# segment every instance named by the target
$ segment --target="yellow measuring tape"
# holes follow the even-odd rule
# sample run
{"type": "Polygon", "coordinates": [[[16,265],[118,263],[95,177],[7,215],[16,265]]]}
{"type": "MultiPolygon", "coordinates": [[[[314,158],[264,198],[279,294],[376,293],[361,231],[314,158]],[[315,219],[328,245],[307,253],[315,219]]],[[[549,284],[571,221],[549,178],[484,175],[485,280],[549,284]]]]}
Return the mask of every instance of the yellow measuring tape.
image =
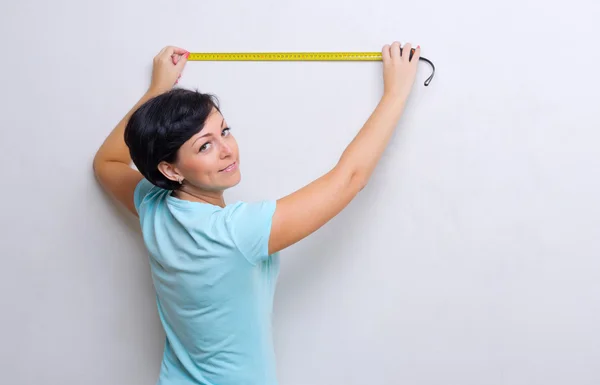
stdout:
{"type": "MultiPolygon", "coordinates": [[[[191,52],[187,61],[382,61],[382,56],[381,52],[236,52],[217,52],[207,53],[191,52]]],[[[425,82],[425,86],[429,85],[435,73],[435,67],[431,61],[421,56],[420,59],[429,63],[433,70],[431,75],[425,82]]]]}
{"type": "Polygon", "coordinates": [[[195,61],[382,61],[382,56],[380,52],[257,52],[255,53],[190,53],[188,60],[195,61]]]}

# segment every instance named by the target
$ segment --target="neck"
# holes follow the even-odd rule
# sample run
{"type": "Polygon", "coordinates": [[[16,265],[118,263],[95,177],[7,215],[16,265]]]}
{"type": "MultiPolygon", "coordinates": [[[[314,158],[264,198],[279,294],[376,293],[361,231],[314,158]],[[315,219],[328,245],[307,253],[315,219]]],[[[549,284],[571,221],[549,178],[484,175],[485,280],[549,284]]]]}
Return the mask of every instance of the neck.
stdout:
{"type": "Polygon", "coordinates": [[[173,194],[176,197],[180,199],[185,200],[196,202],[207,203],[219,206],[223,208],[225,205],[223,194],[221,191],[212,192],[210,191],[201,190],[193,186],[190,186],[184,183],[179,189],[174,191],[173,194]]]}

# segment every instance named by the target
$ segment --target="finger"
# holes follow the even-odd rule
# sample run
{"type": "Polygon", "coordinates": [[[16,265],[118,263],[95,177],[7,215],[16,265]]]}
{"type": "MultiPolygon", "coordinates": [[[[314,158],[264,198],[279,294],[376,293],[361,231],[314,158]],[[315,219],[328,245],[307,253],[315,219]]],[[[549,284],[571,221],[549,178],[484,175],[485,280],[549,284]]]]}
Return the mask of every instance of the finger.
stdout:
{"type": "Polygon", "coordinates": [[[182,70],[186,63],[190,53],[186,51],[187,52],[178,57],[178,62],[176,63],[176,67],[177,67],[181,70],[182,70]]]}
{"type": "Polygon", "coordinates": [[[412,58],[411,61],[412,62],[418,62],[419,58],[420,58],[421,50],[420,45],[419,45],[414,49],[414,53],[412,58]]]}
{"type": "Polygon", "coordinates": [[[173,55],[171,56],[172,60],[172,62],[175,66],[179,60],[180,56],[178,55],[173,55]]]}
{"type": "Polygon", "coordinates": [[[411,48],[412,48],[410,43],[406,43],[402,49],[402,55],[401,55],[403,59],[406,59],[406,61],[409,61],[409,59],[411,52],[411,48]]]}
{"type": "Polygon", "coordinates": [[[190,53],[188,51],[182,48],[174,46],[168,46],[166,51],[170,54],[169,55],[177,54],[178,55],[182,55],[186,53],[190,53]]]}
{"type": "Polygon", "coordinates": [[[394,59],[399,59],[401,55],[400,49],[401,50],[400,46],[400,42],[396,41],[392,44],[390,51],[391,51],[391,58],[394,59]]]}
{"type": "Polygon", "coordinates": [[[391,45],[387,44],[382,48],[382,60],[385,62],[389,62],[387,61],[391,60],[390,50],[390,46],[391,45]]]}

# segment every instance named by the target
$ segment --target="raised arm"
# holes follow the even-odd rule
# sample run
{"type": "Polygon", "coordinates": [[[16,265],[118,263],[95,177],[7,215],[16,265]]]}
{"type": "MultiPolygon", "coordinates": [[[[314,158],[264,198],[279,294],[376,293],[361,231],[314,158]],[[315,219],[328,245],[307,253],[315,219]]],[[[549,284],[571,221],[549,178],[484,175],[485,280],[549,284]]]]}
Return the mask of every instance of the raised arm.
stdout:
{"type": "Polygon", "coordinates": [[[384,93],[379,103],[369,118],[356,136],[346,148],[336,166],[327,173],[301,189],[277,201],[269,241],[269,254],[279,251],[301,240],[321,227],[343,210],[366,185],[374,169],[381,157],[401,116],[414,82],[420,55],[420,46],[415,50],[412,60],[408,60],[412,45],[406,44],[400,53],[400,44],[396,42],[391,45],[384,46],[382,52],[383,59],[384,93]]]}
{"type": "Polygon", "coordinates": [[[124,140],[124,130],[132,114],[144,103],[151,98],[169,90],[177,83],[187,59],[188,52],[180,48],[169,46],[162,49],[155,57],[153,61],[153,69],[151,85],[148,90],[117,125],[105,140],[95,155],[93,163],[94,174],[101,185],[109,194],[113,198],[124,205],[128,210],[137,215],[134,205],[133,198],[134,189],[142,177],[140,173],[130,167],[131,159],[129,152],[124,140]]]}

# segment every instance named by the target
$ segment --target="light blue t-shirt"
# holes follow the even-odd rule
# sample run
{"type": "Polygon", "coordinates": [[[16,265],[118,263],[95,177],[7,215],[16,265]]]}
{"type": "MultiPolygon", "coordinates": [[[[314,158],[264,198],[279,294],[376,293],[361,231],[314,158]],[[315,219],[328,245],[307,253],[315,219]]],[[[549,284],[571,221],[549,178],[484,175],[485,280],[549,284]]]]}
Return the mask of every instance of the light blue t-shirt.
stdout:
{"type": "Polygon", "coordinates": [[[268,241],[276,202],[272,200],[250,203],[238,201],[223,208],[215,205],[181,200],[171,195],[169,190],[161,189],[143,178],[134,191],[134,203],[138,212],[145,245],[148,251],[159,315],[166,334],[166,340],[158,385],[184,385],[191,384],[214,385],[277,385],[275,359],[272,340],[272,304],[279,268],[279,252],[268,256],[268,241]]]}

